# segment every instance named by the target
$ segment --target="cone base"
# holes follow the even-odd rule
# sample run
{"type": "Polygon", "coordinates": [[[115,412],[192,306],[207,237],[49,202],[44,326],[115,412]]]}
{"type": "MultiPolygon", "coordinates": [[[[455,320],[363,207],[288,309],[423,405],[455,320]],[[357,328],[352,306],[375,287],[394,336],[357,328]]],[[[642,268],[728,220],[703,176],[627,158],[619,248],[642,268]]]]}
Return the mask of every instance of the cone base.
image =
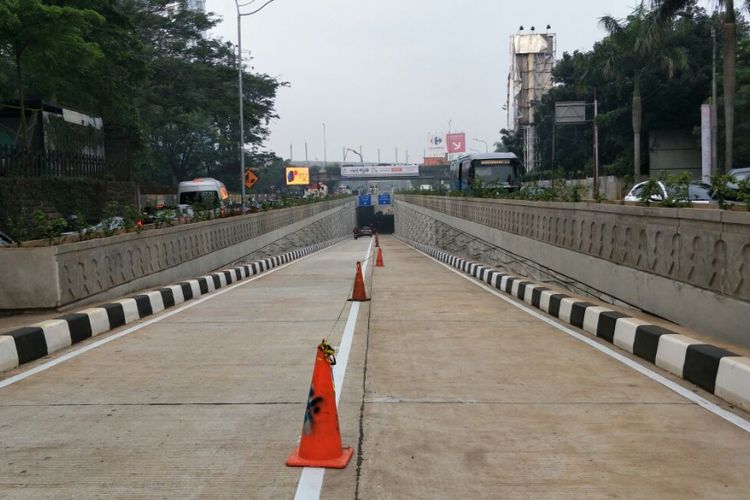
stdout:
{"type": "Polygon", "coordinates": [[[342,469],[346,467],[351,459],[352,458],[354,449],[350,447],[346,447],[341,450],[341,455],[333,459],[305,459],[299,455],[299,447],[286,459],[286,465],[292,467],[316,467],[342,469]]]}

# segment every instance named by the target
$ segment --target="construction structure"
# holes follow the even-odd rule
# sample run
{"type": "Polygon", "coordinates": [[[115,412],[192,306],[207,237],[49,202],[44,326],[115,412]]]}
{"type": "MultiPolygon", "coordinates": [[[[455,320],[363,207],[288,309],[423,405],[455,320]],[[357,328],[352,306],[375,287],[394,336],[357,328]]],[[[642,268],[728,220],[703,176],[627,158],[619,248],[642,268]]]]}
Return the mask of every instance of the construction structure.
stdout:
{"type": "Polygon", "coordinates": [[[538,143],[534,120],[534,108],[552,87],[553,83],[552,72],[556,58],[556,35],[552,33],[536,33],[533,26],[531,32],[523,33],[523,25],[518,33],[510,37],[510,45],[511,65],[508,80],[508,122],[514,132],[522,132],[524,139],[524,161],[527,171],[534,171],[539,167],[538,143]]]}

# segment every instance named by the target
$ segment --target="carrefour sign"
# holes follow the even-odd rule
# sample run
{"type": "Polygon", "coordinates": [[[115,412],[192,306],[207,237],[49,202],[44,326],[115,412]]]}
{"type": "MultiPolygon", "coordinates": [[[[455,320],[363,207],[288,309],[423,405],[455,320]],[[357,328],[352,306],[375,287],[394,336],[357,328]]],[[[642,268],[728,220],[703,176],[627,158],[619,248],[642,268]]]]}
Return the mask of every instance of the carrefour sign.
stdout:
{"type": "Polygon", "coordinates": [[[388,177],[411,176],[419,175],[419,165],[413,164],[393,164],[389,165],[350,165],[341,167],[341,176],[350,178],[357,177],[388,177]]]}

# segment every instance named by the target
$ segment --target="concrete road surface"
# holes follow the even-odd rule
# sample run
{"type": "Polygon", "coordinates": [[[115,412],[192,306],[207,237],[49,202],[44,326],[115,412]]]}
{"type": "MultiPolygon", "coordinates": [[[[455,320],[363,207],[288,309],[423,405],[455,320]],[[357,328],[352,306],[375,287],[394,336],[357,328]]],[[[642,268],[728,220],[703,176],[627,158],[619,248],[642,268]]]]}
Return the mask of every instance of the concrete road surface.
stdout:
{"type": "MultiPolygon", "coordinates": [[[[385,268],[368,267],[367,286],[373,302],[361,303],[339,408],[343,441],[358,448],[347,470],[325,471],[320,498],[746,498],[750,487],[750,434],[522,311],[394,239],[382,237],[385,268]]],[[[317,497],[318,491],[300,482],[300,469],[287,468],[283,462],[299,440],[316,346],[324,336],[338,346],[351,311],[349,298],[356,259],[367,255],[370,238],[349,241],[188,306],[117,339],[0,389],[0,498],[270,498],[317,497]]],[[[46,366],[43,360],[0,376],[0,380],[46,366]]],[[[74,353],[102,337],[67,350],[74,353]]]]}

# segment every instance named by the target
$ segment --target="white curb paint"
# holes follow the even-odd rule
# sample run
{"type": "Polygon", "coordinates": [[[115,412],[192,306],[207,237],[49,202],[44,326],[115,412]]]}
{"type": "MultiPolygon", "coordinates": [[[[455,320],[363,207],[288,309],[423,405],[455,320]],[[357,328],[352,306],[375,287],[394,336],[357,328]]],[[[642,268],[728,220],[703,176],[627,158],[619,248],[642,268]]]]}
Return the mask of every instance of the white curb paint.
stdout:
{"type": "Polygon", "coordinates": [[[682,378],[687,349],[690,345],[699,344],[700,342],[682,335],[665,334],[660,336],[655,364],[660,367],[682,378]]]}
{"type": "Polygon", "coordinates": [[[732,357],[726,357],[721,359],[717,376],[714,393],[719,397],[733,402],[745,410],[750,412],[750,384],[747,383],[750,378],[750,359],[746,358],[732,357]]]}
{"type": "Polygon", "coordinates": [[[44,334],[48,352],[51,353],[70,346],[72,344],[70,332],[67,321],[63,320],[53,320],[55,319],[41,322],[31,326],[41,328],[44,334]]]}

